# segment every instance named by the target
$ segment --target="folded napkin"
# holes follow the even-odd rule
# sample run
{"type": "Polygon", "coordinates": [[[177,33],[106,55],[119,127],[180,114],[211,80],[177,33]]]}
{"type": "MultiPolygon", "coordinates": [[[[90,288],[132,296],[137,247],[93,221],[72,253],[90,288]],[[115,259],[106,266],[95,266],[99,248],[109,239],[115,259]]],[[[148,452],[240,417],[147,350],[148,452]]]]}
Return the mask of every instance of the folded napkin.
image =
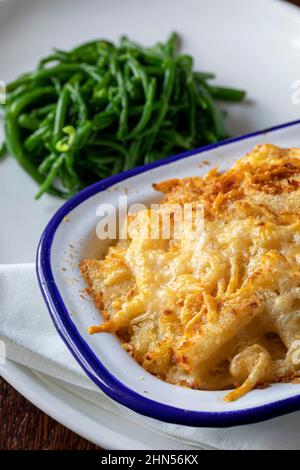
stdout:
{"type": "Polygon", "coordinates": [[[0,265],[0,339],[5,342],[7,358],[24,365],[37,372],[50,387],[54,383],[74,394],[99,406],[110,412],[128,419],[140,426],[160,435],[166,435],[191,446],[203,449],[224,449],[228,450],[249,449],[300,449],[300,411],[288,415],[261,423],[224,429],[200,428],[194,428],[164,423],[153,419],[144,417],[123,407],[104,395],[82,371],[58,335],[52,323],[40,293],[36,277],[34,264],[0,265]]]}

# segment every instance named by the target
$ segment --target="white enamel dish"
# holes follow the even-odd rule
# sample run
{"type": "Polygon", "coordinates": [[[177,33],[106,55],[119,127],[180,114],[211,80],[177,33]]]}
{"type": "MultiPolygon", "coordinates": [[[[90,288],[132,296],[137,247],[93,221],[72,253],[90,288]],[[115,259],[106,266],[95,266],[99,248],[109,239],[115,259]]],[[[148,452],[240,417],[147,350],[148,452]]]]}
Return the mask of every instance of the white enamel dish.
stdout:
{"type": "Polygon", "coordinates": [[[234,139],[165,159],[109,178],[86,188],[62,206],[50,221],[42,237],[38,251],[37,268],[40,285],[51,316],[58,331],[73,355],[90,378],[108,395],[120,403],[137,412],[160,420],[184,425],[218,427],[237,425],[255,422],[300,409],[300,385],[286,384],[276,384],[262,390],[255,390],[235,402],[227,403],[223,401],[224,392],[198,391],[168,384],[146,372],[122,349],[116,337],[107,333],[90,336],[86,331],[87,327],[100,321],[99,314],[92,302],[82,295],[85,285],[79,270],[79,262],[83,257],[102,257],[107,249],[108,242],[96,238],[96,228],[98,220],[97,211],[99,204],[112,204],[117,210],[120,196],[128,196],[128,205],[136,203],[148,204],[158,200],[158,194],[152,189],[152,184],[168,178],[200,175],[207,171],[207,166],[202,163],[207,161],[223,170],[231,166],[235,160],[251,150],[256,144],[270,143],[285,147],[300,147],[300,121],[265,131],[234,139]]]}
{"type": "MultiPolygon", "coordinates": [[[[0,80],[8,81],[34,66],[41,56],[48,54],[51,47],[68,48],[77,43],[101,36],[115,40],[126,31],[132,38],[146,44],[165,38],[173,28],[182,36],[182,50],[194,56],[197,69],[216,71],[219,84],[246,88],[249,101],[243,105],[230,105],[228,125],[232,135],[251,132],[277,124],[297,119],[300,114],[300,107],[291,103],[292,82],[299,79],[300,10],[284,1],[278,0],[228,0],[224,2],[220,0],[156,0],[147,3],[136,0],[76,0],[76,9],[73,0],[0,0],[0,47],[1,57],[0,80]]],[[[6,222],[0,234],[0,263],[33,262],[40,234],[47,222],[61,204],[59,200],[47,195],[36,204],[33,199],[37,189],[35,184],[11,157],[0,162],[0,218],[6,222]]],[[[14,386],[38,406],[68,427],[99,445],[109,448],[157,448],[157,439],[154,433],[148,433],[142,444],[137,437],[128,444],[128,435],[135,436],[136,425],[128,420],[125,427],[120,421],[120,432],[115,436],[113,426],[118,426],[112,414],[110,420],[103,409],[91,410],[87,402],[81,398],[72,408],[64,405],[71,401],[59,390],[54,391],[41,389],[35,381],[31,381],[31,372],[24,370],[19,381],[17,364],[0,372],[14,386]]],[[[260,436],[262,428],[256,428],[260,436]]]]}

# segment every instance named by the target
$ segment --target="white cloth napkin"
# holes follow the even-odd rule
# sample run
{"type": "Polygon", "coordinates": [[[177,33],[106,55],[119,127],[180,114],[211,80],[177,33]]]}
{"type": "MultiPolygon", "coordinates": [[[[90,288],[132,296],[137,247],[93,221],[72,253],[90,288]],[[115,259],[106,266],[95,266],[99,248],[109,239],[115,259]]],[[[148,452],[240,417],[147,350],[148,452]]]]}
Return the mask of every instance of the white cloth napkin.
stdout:
{"type": "Polygon", "coordinates": [[[261,423],[224,429],[194,428],[169,424],[139,415],[116,403],[104,395],[84,374],[58,335],[52,323],[38,287],[34,264],[24,264],[20,265],[0,265],[0,339],[5,342],[7,358],[30,368],[42,374],[46,382],[50,376],[49,385],[52,377],[62,387],[75,394],[115,414],[125,417],[138,425],[146,428],[158,434],[165,434],[192,446],[196,446],[202,449],[224,449],[228,450],[249,449],[300,449],[300,412],[295,413],[261,423]]]}

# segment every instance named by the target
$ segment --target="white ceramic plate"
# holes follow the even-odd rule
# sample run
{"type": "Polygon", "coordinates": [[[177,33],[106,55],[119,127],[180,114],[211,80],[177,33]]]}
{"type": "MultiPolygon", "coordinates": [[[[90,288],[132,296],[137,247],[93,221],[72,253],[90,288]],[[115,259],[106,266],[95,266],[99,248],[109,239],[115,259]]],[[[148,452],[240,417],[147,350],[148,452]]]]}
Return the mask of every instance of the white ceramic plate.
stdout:
{"type": "Polygon", "coordinates": [[[110,177],[85,189],[72,198],[56,213],[47,226],[41,240],[37,261],[37,268],[40,285],[51,316],[58,332],[75,358],[89,377],[109,396],[131,409],[144,415],[164,421],[185,425],[215,427],[248,424],[300,409],[300,385],[288,384],[275,384],[262,390],[255,390],[238,400],[228,403],[223,401],[224,391],[208,391],[193,390],[166,383],[147,372],[126,353],[115,336],[110,334],[88,335],[87,328],[91,325],[99,323],[99,314],[94,304],[82,295],[86,286],[79,269],[79,263],[81,259],[92,257],[102,258],[105,254],[109,241],[97,238],[96,232],[99,221],[99,207],[113,206],[118,213],[120,199],[127,196],[128,206],[140,203],[147,205],[158,200],[159,196],[153,188],[153,183],[173,178],[203,175],[208,169],[202,162],[208,162],[222,171],[232,166],[235,161],[247,153],[257,144],[270,143],[284,147],[300,147],[300,121],[289,125],[212,145],[199,151],[192,151],[110,177]]]}
{"type": "Polygon", "coordinates": [[[104,410],[61,387],[59,383],[37,374],[25,367],[8,360],[5,366],[0,365],[0,373],[12,386],[43,411],[55,419],[86,439],[103,448],[113,450],[121,450],[136,449],[145,450],[158,449],[167,450],[179,449],[188,450],[197,448],[180,442],[174,439],[155,434],[140,426],[135,425],[126,419],[104,410]]]}
{"type": "MultiPolygon", "coordinates": [[[[150,43],[157,39],[165,38],[171,29],[176,29],[183,37],[183,49],[194,54],[197,66],[203,69],[217,71],[220,82],[228,85],[243,86],[248,90],[249,101],[247,105],[230,107],[230,128],[233,135],[258,129],[297,118],[300,113],[300,107],[291,104],[291,83],[299,78],[300,10],[282,1],[276,0],[228,0],[224,2],[220,0],[156,0],[147,3],[136,0],[30,0],[0,0],[0,51],[1,57],[0,80],[9,80],[25,70],[33,67],[41,55],[47,54],[51,46],[68,47],[93,37],[104,36],[115,39],[122,33],[127,32],[136,39],[150,43]]],[[[0,218],[6,222],[0,233],[0,263],[33,261],[41,232],[51,216],[62,202],[47,196],[37,203],[32,200],[37,186],[18,166],[12,158],[0,163],[0,218]]],[[[80,410],[81,420],[89,413],[83,402],[80,410]]],[[[68,425],[69,421],[62,407],[61,421],[68,425]]],[[[14,382],[14,370],[10,370],[5,377],[14,382]]],[[[79,431],[81,427],[78,415],[73,416],[79,431]]],[[[41,402],[49,399],[41,392],[41,402]]],[[[109,419],[105,425],[109,428],[109,419]]]]}

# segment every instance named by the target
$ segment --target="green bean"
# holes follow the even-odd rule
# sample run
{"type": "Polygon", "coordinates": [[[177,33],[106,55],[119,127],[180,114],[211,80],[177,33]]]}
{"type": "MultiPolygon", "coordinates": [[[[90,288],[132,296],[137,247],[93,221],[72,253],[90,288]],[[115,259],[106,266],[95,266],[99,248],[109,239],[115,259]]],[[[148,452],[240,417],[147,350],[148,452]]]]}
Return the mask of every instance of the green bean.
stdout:
{"type": "Polygon", "coordinates": [[[222,115],[220,111],[215,105],[213,99],[208,90],[204,85],[198,84],[198,86],[200,89],[207,103],[209,112],[210,112],[212,121],[214,126],[214,131],[218,139],[224,139],[228,137],[228,133],[226,127],[225,127],[222,115]]]}
{"type": "Polygon", "coordinates": [[[106,48],[109,47],[114,47],[112,43],[111,42],[97,39],[97,40],[90,41],[79,46],[71,50],[71,54],[76,56],[80,56],[86,52],[88,50],[99,50],[98,47],[99,45],[106,48]]]}
{"type": "Polygon", "coordinates": [[[25,85],[20,85],[17,87],[12,90],[14,91],[9,92],[7,96],[7,101],[6,99],[7,105],[8,105],[14,101],[14,100],[20,96],[22,96],[25,92],[30,91],[30,90],[27,85],[23,84],[25,85]]]}
{"type": "Polygon", "coordinates": [[[160,111],[156,120],[155,127],[157,131],[166,115],[168,108],[169,104],[169,100],[171,96],[174,81],[175,69],[174,62],[169,58],[166,62],[166,69],[164,79],[162,95],[161,100],[161,106],[160,111]]]}
{"type": "Polygon", "coordinates": [[[36,117],[23,113],[25,114],[21,114],[18,119],[18,124],[22,127],[29,130],[34,131],[39,127],[40,123],[40,122],[36,117]]]}
{"type": "MultiPolygon", "coordinates": [[[[88,142],[89,147],[90,146],[94,146],[105,147],[111,148],[116,150],[122,154],[126,157],[127,155],[127,151],[123,146],[112,140],[109,140],[100,139],[96,140],[88,142]]],[[[102,158],[101,156],[101,160],[102,162],[102,158]]]]}
{"type": "Polygon", "coordinates": [[[178,44],[178,38],[179,40],[177,33],[173,32],[170,36],[166,43],[166,44],[165,48],[168,54],[169,55],[173,57],[174,55],[175,57],[177,42],[178,44]]]}
{"type": "Polygon", "coordinates": [[[84,84],[82,85],[81,90],[83,94],[84,94],[91,91],[90,90],[94,87],[94,82],[93,78],[89,77],[88,77],[84,84]]]}
{"type": "Polygon", "coordinates": [[[23,151],[19,136],[18,116],[26,106],[38,99],[49,95],[52,96],[54,91],[52,87],[46,87],[44,88],[39,88],[33,91],[29,92],[15,100],[11,105],[6,117],[5,127],[6,133],[6,142],[10,153],[16,157],[20,164],[39,184],[43,181],[36,168],[26,156],[23,151]]]}
{"type": "Polygon", "coordinates": [[[53,153],[52,153],[46,157],[41,163],[38,168],[39,173],[43,175],[44,174],[46,174],[51,167],[53,162],[57,159],[57,155],[53,153]]]}
{"type": "Polygon", "coordinates": [[[73,101],[78,107],[78,115],[79,123],[82,124],[86,121],[88,116],[88,112],[87,107],[81,94],[77,83],[77,86],[73,86],[69,83],[67,86],[70,92],[71,98],[73,101]]]}
{"type": "Polygon", "coordinates": [[[151,163],[156,160],[155,153],[154,151],[148,151],[145,156],[145,164],[151,163]]]}
{"type": "Polygon", "coordinates": [[[11,93],[15,91],[21,87],[25,87],[28,83],[30,83],[32,75],[31,73],[27,73],[20,75],[16,80],[9,83],[6,88],[7,93],[11,93]]]}
{"type": "Polygon", "coordinates": [[[58,79],[69,76],[82,70],[81,64],[60,64],[55,66],[43,69],[39,69],[34,73],[32,74],[31,78],[32,82],[39,83],[37,82],[42,82],[52,77],[56,77],[58,79]]]}
{"type": "Polygon", "coordinates": [[[97,68],[88,64],[81,64],[80,67],[80,69],[87,73],[91,78],[97,82],[101,82],[102,78],[102,76],[98,73],[97,68]]]}
{"type": "Polygon", "coordinates": [[[145,60],[149,61],[150,64],[159,65],[161,65],[162,59],[163,58],[162,54],[156,51],[152,48],[153,49],[147,48],[145,48],[131,41],[125,36],[123,36],[120,40],[120,46],[125,49],[125,50],[130,51],[139,56],[141,55],[145,60]]]}
{"type": "Polygon", "coordinates": [[[115,155],[113,156],[101,156],[101,160],[99,162],[99,156],[97,155],[89,157],[91,158],[89,159],[94,162],[95,165],[102,166],[109,163],[114,163],[116,159],[115,155]]]}
{"type": "Polygon", "coordinates": [[[154,124],[148,130],[141,134],[141,136],[148,135],[152,133],[156,133],[165,117],[168,109],[170,96],[171,96],[173,86],[175,69],[174,64],[171,59],[167,59],[165,67],[164,81],[163,86],[161,99],[159,112],[154,124]]]}
{"type": "Polygon", "coordinates": [[[132,131],[127,138],[134,138],[140,134],[144,129],[147,125],[151,117],[153,110],[154,100],[156,88],[156,80],[157,79],[153,78],[150,83],[147,91],[146,98],[145,106],[143,107],[143,111],[140,120],[136,126],[132,131]]]}
{"type": "Polygon", "coordinates": [[[4,158],[7,154],[7,149],[6,144],[4,141],[0,146],[0,160],[4,158]]]}
{"type": "Polygon", "coordinates": [[[82,124],[82,125],[76,132],[75,138],[71,146],[71,151],[80,149],[84,146],[88,139],[92,131],[93,127],[92,122],[88,121],[87,121],[82,124]]]}
{"type": "Polygon", "coordinates": [[[48,124],[44,126],[40,127],[26,138],[24,142],[24,147],[25,151],[29,154],[35,151],[36,147],[43,144],[42,143],[41,139],[48,133],[50,133],[48,124]]]}
{"type": "MultiPolygon", "coordinates": [[[[75,188],[74,184],[77,184],[75,183],[73,175],[71,175],[66,166],[66,160],[64,160],[62,164],[59,167],[55,180],[59,180],[63,186],[65,189],[66,187],[67,193],[71,196],[74,192],[75,188]]],[[[78,178],[76,174],[76,176],[76,181],[78,178]]]]}
{"type": "Polygon", "coordinates": [[[34,103],[34,102],[42,97],[51,96],[55,96],[55,91],[53,87],[49,86],[45,87],[43,87],[37,88],[24,94],[24,95],[13,101],[10,107],[9,112],[11,115],[18,116],[24,108],[25,108],[30,104],[34,103]]]}
{"type": "Polygon", "coordinates": [[[70,54],[63,51],[61,51],[57,49],[55,49],[53,54],[52,54],[47,57],[40,60],[38,64],[38,68],[42,68],[47,64],[50,62],[57,61],[68,61],[69,57],[70,59],[70,54]]]}
{"type": "Polygon", "coordinates": [[[81,183],[78,175],[74,169],[73,166],[73,160],[71,160],[67,155],[66,158],[64,162],[66,171],[61,171],[61,179],[63,184],[68,190],[70,194],[76,192],[79,188],[81,183]]]}
{"type": "Polygon", "coordinates": [[[191,148],[191,139],[183,136],[180,134],[174,131],[170,130],[164,130],[160,132],[160,137],[162,137],[165,141],[170,143],[171,147],[175,143],[179,148],[182,148],[187,150],[191,148]]]}
{"type": "Polygon", "coordinates": [[[245,95],[243,91],[213,85],[210,80],[215,78],[211,72],[194,72],[192,56],[177,53],[178,37],[174,32],[165,42],[160,42],[151,47],[144,47],[123,36],[117,46],[107,41],[95,40],[80,45],[69,51],[54,49],[52,53],[41,59],[34,71],[22,75],[7,86],[8,96],[4,107],[5,119],[6,146],[25,170],[36,180],[40,187],[37,198],[46,192],[67,198],[88,184],[123,170],[127,170],[141,164],[152,162],[164,156],[219,140],[228,137],[224,122],[225,115],[216,104],[216,100],[241,101],[245,95]]]}
{"type": "Polygon", "coordinates": [[[39,190],[35,197],[35,199],[39,199],[45,192],[49,191],[49,190],[53,183],[57,175],[59,169],[63,163],[65,156],[63,153],[60,157],[55,160],[48,175],[41,185],[39,190]]]}
{"type": "Polygon", "coordinates": [[[140,153],[142,142],[141,138],[137,140],[133,141],[129,149],[128,155],[127,156],[125,160],[124,169],[125,170],[127,170],[133,168],[136,164],[140,156],[140,153]]]}
{"type": "MultiPolygon", "coordinates": [[[[36,154],[36,152],[42,149],[44,145],[48,145],[47,140],[51,135],[51,129],[54,117],[52,113],[52,117],[50,115],[41,122],[39,127],[28,136],[24,141],[24,150],[27,155],[31,155],[36,154]]],[[[51,150],[49,145],[48,151],[51,150]]]]}
{"type": "Polygon", "coordinates": [[[56,104],[49,104],[33,110],[31,114],[35,117],[39,118],[49,114],[51,112],[56,108],[56,104]]]}
{"type": "Polygon", "coordinates": [[[78,176],[74,170],[74,164],[75,154],[84,146],[88,139],[92,131],[93,127],[91,121],[87,121],[81,125],[75,133],[75,137],[68,151],[66,152],[65,161],[66,168],[69,174],[72,178],[73,186],[77,186],[79,184],[79,180],[78,176]]]}
{"type": "Polygon", "coordinates": [[[141,81],[144,91],[145,95],[147,94],[148,86],[148,77],[146,73],[141,65],[132,55],[128,54],[126,58],[127,60],[127,64],[131,69],[135,77],[139,79],[141,81]]]}
{"type": "Polygon", "coordinates": [[[111,172],[112,175],[115,174],[119,173],[122,169],[122,167],[123,163],[121,159],[115,159],[114,157],[114,163],[113,168],[111,172]]]}
{"type": "Polygon", "coordinates": [[[128,97],[125,85],[122,74],[118,71],[116,75],[117,80],[120,90],[120,92],[122,107],[120,114],[118,136],[121,140],[123,139],[127,131],[128,123],[128,97]]]}
{"type": "Polygon", "coordinates": [[[193,76],[191,71],[187,78],[187,87],[189,94],[190,102],[189,100],[190,110],[189,122],[190,132],[190,142],[193,142],[195,137],[196,131],[196,112],[197,98],[197,94],[193,76]]]}
{"type": "Polygon", "coordinates": [[[117,116],[115,112],[111,110],[112,111],[104,111],[94,116],[93,122],[94,128],[98,130],[102,130],[110,126],[117,120],[117,116]]]}
{"type": "Polygon", "coordinates": [[[245,92],[246,91],[229,88],[221,87],[209,86],[208,89],[214,99],[235,102],[239,102],[243,100],[244,99],[246,94],[245,92]]]}
{"type": "Polygon", "coordinates": [[[55,148],[56,143],[60,140],[63,134],[63,126],[64,128],[67,113],[67,109],[69,102],[70,95],[70,91],[68,85],[65,85],[58,99],[56,111],[54,125],[52,143],[55,148]]]}
{"type": "Polygon", "coordinates": [[[194,72],[194,75],[195,79],[200,79],[201,81],[206,80],[204,81],[211,79],[215,79],[216,77],[214,73],[208,72],[194,72]]]}

